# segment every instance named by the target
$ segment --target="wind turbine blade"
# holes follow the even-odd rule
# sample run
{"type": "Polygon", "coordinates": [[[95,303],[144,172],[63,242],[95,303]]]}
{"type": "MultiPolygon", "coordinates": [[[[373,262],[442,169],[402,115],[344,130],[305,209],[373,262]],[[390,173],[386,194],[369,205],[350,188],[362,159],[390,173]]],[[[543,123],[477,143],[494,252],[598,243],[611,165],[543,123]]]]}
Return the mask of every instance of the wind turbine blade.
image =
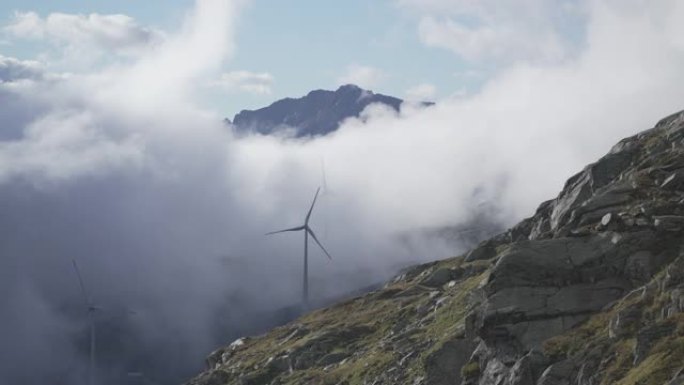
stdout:
{"type": "Polygon", "coordinates": [[[91,307],[90,299],[88,295],[79,269],[77,264],[75,260],[72,260],[73,266],[76,273],[81,291],[84,298],[85,304],[88,311],[90,311],[92,306],[91,307]]]}
{"type": "Polygon", "coordinates": [[[308,227],[307,226],[306,230],[311,236],[318,245],[324,252],[331,261],[332,259],[332,257],[331,256],[317,238],[314,232],[308,227]]]}
{"type": "Polygon", "coordinates": [[[286,232],[300,231],[305,229],[305,226],[298,226],[300,227],[296,227],[282,230],[266,233],[265,235],[271,235],[286,232]]]}
{"type": "Polygon", "coordinates": [[[307,214],[305,221],[305,226],[308,225],[309,220],[313,210],[314,206],[316,202],[317,197],[320,191],[320,186],[317,190],[310,208],[307,214]]]}

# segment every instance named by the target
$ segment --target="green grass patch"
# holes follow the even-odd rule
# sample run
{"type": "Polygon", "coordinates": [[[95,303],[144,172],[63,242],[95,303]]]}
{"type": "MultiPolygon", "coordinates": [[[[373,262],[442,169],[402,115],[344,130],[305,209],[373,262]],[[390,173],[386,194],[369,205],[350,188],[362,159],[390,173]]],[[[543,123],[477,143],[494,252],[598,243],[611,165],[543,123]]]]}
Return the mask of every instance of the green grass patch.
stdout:
{"type": "Polygon", "coordinates": [[[674,374],[678,370],[684,365],[684,338],[677,338],[675,339],[666,339],[654,347],[652,354],[637,366],[626,373],[625,377],[615,384],[617,385],[661,385],[666,383],[674,374]]]}
{"type": "Polygon", "coordinates": [[[461,368],[461,374],[464,379],[466,379],[475,378],[479,376],[481,370],[478,362],[469,362],[461,368]]]}

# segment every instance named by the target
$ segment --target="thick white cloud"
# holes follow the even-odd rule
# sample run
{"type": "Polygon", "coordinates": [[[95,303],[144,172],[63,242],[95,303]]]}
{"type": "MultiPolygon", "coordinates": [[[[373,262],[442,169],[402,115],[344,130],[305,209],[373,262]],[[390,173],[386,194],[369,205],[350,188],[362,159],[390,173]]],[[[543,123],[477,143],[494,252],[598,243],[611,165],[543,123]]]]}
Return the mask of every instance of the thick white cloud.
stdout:
{"type": "Polygon", "coordinates": [[[90,113],[83,111],[66,112],[51,114],[42,119],[38,119],[25,127],[23,140],[4,143],[0,142],[0,179],[8,179],[18,175],[33,175],[36,180],[56,180],[94,174],[108,173],[121,168],[131,169],[143,163],[144,155],[143,146],[135,135],[131,135],[117,139],[103,132],[103,125],[95,121],[90,113]]]}
{"type": "MultiPolygon", "coordinates": [[[[227,245],[236,242],[229,224],[239,212],[222,205],[232,194],[226,187],[229,136],[218,116],[198,110],[191,98],[194,86],[215,75],[225,58],[232,54],[234,23],[242,1],[198,0],[181,29],[131,63],[62,78],[0,83],[0,205],[4,214],[2,222],[3,243],[0,265],[0,306],[10,317],[6,324],[0,321],[0,357],[0,383],[45,383],[61,377],[66,383],[82,383],[82,350],[72,348],[79,345],[83,318],[64,308],[64,304],[75,304],[79,294],[69,263],[72,258],[78,259],[98,304],[105,308],[98,317],[98,330],[106,329],[106,323],[121,306],[136,309],[136,315],[126,329],[136,334],[135,350],[107,369],[124,364],[131,357],[148,369],[160,364],[164,369],[150,375],[162,383],[178,382],[200,368],[202,357],[215,346],[214,332],[226,333],[226,329],[217,327],[215,316],[223,304],[238,302],[240,311],[263,307],[260,298],[248,297],[245,303],[236,292],[252,291],[221,258],[242,252],[227,245]],[[158,217],[184,206],[189,210],[185,220],[158,217]],[[44,361],[40,370],[32,370],[26,362],[44,361]],[[27,335],[42,336],[27,349],[27,335]],[[21,334],[13,327],[15,321],[21,325],[21,334]],[[174,364],[164,367],[165,360],[174,364]]],[[[228,315],[221,322],[230,322],[229,334],[248,322],[239,319],[225,321],[228,315]]],[[[2,60],[14,66],[22,63],[14,59],[2,60]]]]}
{"type": "MultiPolygon", "coordinates": [[[[116,66],[93,73],[76,75],[55,81],[55,76],[50,76],[51,82],[28,84],[18,87],[5,87],[5,91],[14,97],[51,106],[45,111],[37,110],[35,120],[25,126],[23,140],[0,144],[2,164],[0,168],[0,181],[19,175],[33,175],[40,177],[71,178],[137,164],[145,157],[143,151],[150,136],[137,130],[151,131],[164,129],[164,109],[176,108],[175,120],[183,116],[188,119],[196,113],[185,98],[191,87],[202,79],[212,76],[224,58],[232,54],[234,19],[242,1],[199,0],[193,13],[189,15],[182,30],[161,44],[147,51],[144,56],[129,66],[116,66]],[[158,124],[124,126],[121,118],[147,119],[154,118],[158,124]]],[[[6,59],[12,66],[39,67],[37,63],[6,59]]]]}
{"type": "Polygon", "coordinates": [[[485,0],[481,1],[459,0],[397,0],[399,6],[410,9],[412,13],[420,14],[419,31],[420,38],[425,44],[450,50],[468,60],[478,62],[489,60],[508,62],[519,60],[531,60],[545,62],[554,62],[564,59],[573,48],[573,38],[568,38],[566,27],[576,28],[584,0],[485,0]]]}
{"type": "Polygon", "coordinates": [[[96,48],[112,52],[127,54],[138,54],[163,40],[163,33],[156,29],[142,26],[129,16],[121,14],[113,14],[105,15],[94,13],[86,15],[79,14],[52,13],[43,18],[35,12],[16,12],[10,24],[4,27],[5,32],[17,38],[45,40],[58,44],[74,47],[91,49],[96,48]]]}
{"type": "Polygon", "coordinates": [[[220,87],[228,91],[233,91],[237,90],[253,94],[262,95],[271,95],[274,78],[270,73],[264,72],[254,72],[242,70],[223,73],[218,80],[211,83],[212,86],[220,87]]]}
{"type": "Polygon", "coordinates": [[[370,89],[378,86],[386,79],[387,75],[383,70],[370,66],[353,64],[346,67],[346,72],[337,79],[338,85],[353,84],[363,88],[370,89]]]}

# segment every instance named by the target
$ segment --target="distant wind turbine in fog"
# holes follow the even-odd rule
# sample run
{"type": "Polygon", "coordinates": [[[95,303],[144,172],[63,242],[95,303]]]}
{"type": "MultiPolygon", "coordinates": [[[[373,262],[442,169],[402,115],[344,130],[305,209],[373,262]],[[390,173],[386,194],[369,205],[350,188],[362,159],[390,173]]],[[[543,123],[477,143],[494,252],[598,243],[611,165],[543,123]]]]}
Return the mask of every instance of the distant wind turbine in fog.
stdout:
{"type": "Polygon", "coordinates": [[[85,308],[87,312],[90,329],[90,342],[89,361],[87,375],[87,385],[93,385],[95,359],[96,339],[96,335],[94,314],[97,309],[92,302],[90,297],[85,287],[83,279],[77,264],[75,260],[72,260],[74,269],[76,273],[81,291],[84,299],[85,308]]]}
{"type": "MultiPolygon", "coordinates": [[[[321,158],[321,165],[322,185],[322,189],[321,198],[325,198],[325,200],[329,200],[334,194],[328,187],[326,173],[325,161],[324,158],[321,158]]],[[[323,223],[323,238],[327,240],[328,232],[328,217],[324,212],[323,223]]]]}
{"type": "Polygon", "coordinates": [[[321,170],[322,176],[323,194],[321,195],[327,195],[331,194],[331,193],[328,188],[326,174],[325,165],[325,161],[322,157],[321,160],[321,170]]]}
{"type": "Polygon", "coordinates": [[[282,230],[267,233],[266,235],[279,234],[277,233],[289,232],[304,231],[304,258],[303,281],[303,296],[302,300],[305,308],[308,308],[309,293],[308,292],[308,238],[310,234],[316,243],[323,251],[330,260],[332,260],[331,256],[320,242],[309,225],[309,221],[320,190],[320,186],[317,190],[310,208],[305,218],[304,224],[300,226],[282,230]]]}

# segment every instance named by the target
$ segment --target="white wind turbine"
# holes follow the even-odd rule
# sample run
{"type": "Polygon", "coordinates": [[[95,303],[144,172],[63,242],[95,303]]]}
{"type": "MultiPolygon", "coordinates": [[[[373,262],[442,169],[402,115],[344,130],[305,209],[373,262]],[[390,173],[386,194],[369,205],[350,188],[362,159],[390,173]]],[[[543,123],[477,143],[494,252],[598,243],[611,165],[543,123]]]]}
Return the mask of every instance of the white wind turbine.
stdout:
{"type": "Polygon", "coordinates": [[[304,257],[303,280],[303,304],[305,308],[308,308],[309,293],[308,292],[308,240],[309,234],[316,243],[323,251],[330,260],[332,260],[331,256],[320,242],[309,225],[309,221],[320,190],[320,186],[317,190],[310,208],[305,218],[304,224],[300,226],[282,230],[267,233],[266,235],[279,234],[277,233],[303,231],[304,233],[304,257]]]}

